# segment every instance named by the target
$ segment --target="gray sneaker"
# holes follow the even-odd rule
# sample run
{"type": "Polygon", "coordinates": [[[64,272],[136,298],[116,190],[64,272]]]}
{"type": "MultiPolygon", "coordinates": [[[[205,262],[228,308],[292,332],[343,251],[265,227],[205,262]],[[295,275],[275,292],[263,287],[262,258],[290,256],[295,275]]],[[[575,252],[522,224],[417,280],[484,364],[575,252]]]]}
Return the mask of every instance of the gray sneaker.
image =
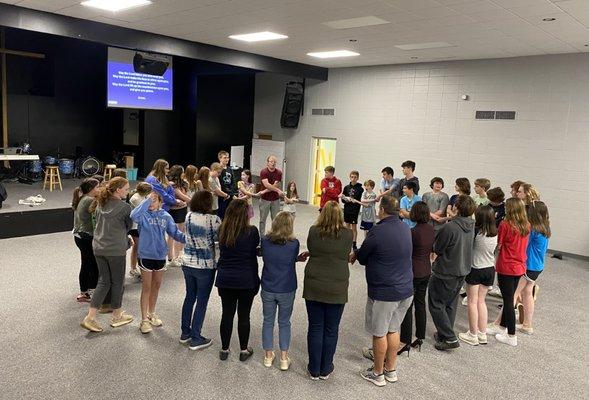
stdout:
{"type": "Polygon", "coordinates": [[[378,375],[374,373],[373,367],[371,367],[366,370],[367,371],[363,371],[359,374],[366,380],[367,380],[371,382],[375,385],[380,387],[385,386],[386,386],[386,382],[384,373],[378,375]]]}
{"type": "Polygon", "coordinates": [[[387,382],[396,382],[398,381],[397,370],[387,371],[385,367],[384,372],[384,376],[387,382]]]}

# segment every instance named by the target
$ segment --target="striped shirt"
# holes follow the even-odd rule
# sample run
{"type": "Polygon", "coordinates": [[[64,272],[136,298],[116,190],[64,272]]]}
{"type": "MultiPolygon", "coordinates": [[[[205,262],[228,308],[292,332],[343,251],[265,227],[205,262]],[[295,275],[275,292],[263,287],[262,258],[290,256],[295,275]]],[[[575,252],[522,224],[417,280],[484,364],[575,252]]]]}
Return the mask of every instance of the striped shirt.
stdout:
{"type": "Polygon", "coordinates": [[[183,258],[183,265],[189,267],[203,269],[216,269],[215,239],[217,240],[218,231],[221,221],[219,217],[215,215],[197,213],[195,212],[189,212],[186,217],[186,241],[183,258]]]}

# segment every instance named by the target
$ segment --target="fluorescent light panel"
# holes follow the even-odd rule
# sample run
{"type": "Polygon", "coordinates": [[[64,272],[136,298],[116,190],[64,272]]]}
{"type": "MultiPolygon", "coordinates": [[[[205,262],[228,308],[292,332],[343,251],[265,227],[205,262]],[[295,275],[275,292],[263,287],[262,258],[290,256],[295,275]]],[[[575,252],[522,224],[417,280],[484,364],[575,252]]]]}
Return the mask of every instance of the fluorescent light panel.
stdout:
{"type": "Polygon", "coordinates": [[[247,34],[233,35],[229,36],[229,38],[248,42],[254,42],[272,40],[285,39],[289,36],[267,31],[263,31],[265,32],[260,32],[247,34]]]}
{"type": "Polygon", "coordinates": [[[416,50],[436,48],[454,47],[455,46],[451,44],[446,42],[428,42],[426,43],[409,44],[399,45],[395,45],[395,48],[396,47],[403,50],[416,50]]]}
{"type": "Polygon", "coordinates": [[[359,56],[360,54],[352,51],[346,50],[337,50],[337,51],[315,52],[307,53],[308,56],[319,58],[333,58],[344,57],[359,56]]]}
{"type": "Polygon", "coordinates": [[[366,16],[362,17],[347,19],[325,22],[322,24],[331,28],[336,29],[346,29],[377,25],[386,24],[390,23],[390,22],[374,16],[366,16]]]}
{"type": "Polygon", "coordinates": [[[147,5],[153,3],[149,0],[89,0],[81,2],[81,5],[100,9],[115,12],[139,6],[147,5]]]}

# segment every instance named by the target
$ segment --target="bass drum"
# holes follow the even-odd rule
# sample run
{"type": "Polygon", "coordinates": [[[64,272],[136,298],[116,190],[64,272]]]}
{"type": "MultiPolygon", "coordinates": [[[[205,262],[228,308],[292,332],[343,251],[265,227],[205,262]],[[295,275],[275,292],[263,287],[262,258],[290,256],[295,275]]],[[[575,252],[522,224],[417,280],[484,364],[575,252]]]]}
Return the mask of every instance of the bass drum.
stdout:
{"type": "Polygon", "coordinates": [[[79,167],[80,173],[81,176],[90,177],[97,174],[100,170],[101,165],[99,161],[95,158],[90,156],[81,160],[79,167]]]}

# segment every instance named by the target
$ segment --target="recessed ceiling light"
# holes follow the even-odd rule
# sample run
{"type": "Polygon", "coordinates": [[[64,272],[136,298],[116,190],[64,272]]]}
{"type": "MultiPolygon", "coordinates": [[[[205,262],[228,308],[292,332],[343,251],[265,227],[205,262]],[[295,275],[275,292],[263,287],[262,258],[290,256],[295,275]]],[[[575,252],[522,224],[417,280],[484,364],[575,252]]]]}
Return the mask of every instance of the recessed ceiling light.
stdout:
{"type": "Polygon", "coordinates": [[[403,50],[417,50],[435,48],[453,47],[455,46],[451,44],[446,42],[428,42],[426,43],[419,43],[411,44],[395,45],[395,48],[396,47],[403,50]]]}
{"type": "Polygon", "coordinates": [[[139,6],[147,5],[153,3],[149,0],[88,0],[81,2],[81,5],[87,6],[109,11],[115,12],[139,6]]]}
{"type": "Polygon", "coordinates": [[[228,38],[249,42],[254,42],[270,40],[284,39],[288,38],[288,36],[280,34],[267,31],[263,31],[265,32],[261,32],[246,34],[232,35],[228,38]]]}
{"type": "Polygon", "coordinates": [[[308,56],[319,58],[329,58],[346,57],[357,56],[361,55],[359,53],[347,50],[337,50],[337,51],[315,52],[307,53],[308,56]]]}
{"type": "Polygon", "coordinates": [[[543,18],[542,21],[549,22],[555,21],[557,19],[555,18],[549,17],[551,18],[543,18]]]}

